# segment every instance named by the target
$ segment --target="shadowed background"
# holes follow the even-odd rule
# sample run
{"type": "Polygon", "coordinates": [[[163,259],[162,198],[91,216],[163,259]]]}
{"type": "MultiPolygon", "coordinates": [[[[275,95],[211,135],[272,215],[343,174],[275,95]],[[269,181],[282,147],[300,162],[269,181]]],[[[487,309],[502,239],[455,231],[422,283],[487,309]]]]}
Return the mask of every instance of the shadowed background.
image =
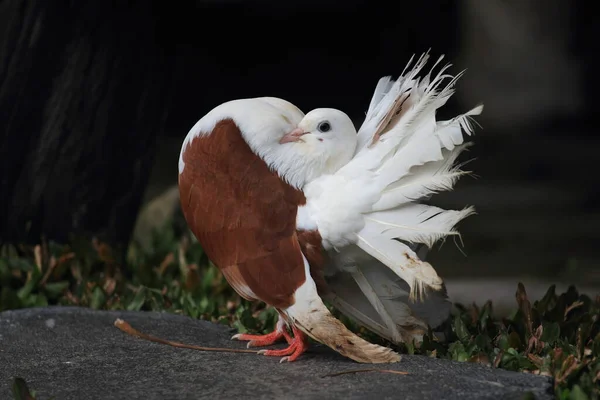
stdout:
{"type": "Polygon", "coordinates": [[[317,107],[337,107],[350,115],[359,127],[378,79],[385,75],[399,76],[411,56],[429,50],[433,59],[444,53],[453,73],[468,69],[442,116],[463,112],[482,102],[485,108],[474,137],[475,146],[463,157],[478,178],[464,177],[453,192],[440,195],[432,201],[445,208],[475,205],[479,214],[460,223],[463,245],[460,250],[451,239],[428,256],[440,275],[448,280],[450,295],[461,301],[482,300],[504,293],[512,301],[516,280],[540,282],[575,283],[596,293],[600,280],[598,245],[600,216],[596,160],[599,147],[598,128],[591,123],[598,84],[598,63],[592,53],[600,29],[591,19],[591,6],[560,1],[396,1],[250,1],[76,1],[0,0],[0,242],[38,242],[41,236],[64,242],[74,232],[97,236],[123,248],[133,238],[144,242],[150,230],[177,213],[177,160],[181,143],[192,125],[214,106],[231,99],[256,96],[276,96],[290,101],[306,112],[317,107]]]}

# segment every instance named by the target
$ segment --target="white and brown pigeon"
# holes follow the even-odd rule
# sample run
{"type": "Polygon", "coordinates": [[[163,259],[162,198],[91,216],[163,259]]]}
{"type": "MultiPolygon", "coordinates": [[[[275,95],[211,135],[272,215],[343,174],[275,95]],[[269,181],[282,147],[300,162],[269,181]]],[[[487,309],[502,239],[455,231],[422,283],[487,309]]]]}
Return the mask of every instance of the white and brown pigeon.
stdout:
{"type": "Polygon", "coordinates": [[[420,203],[422,199],[442,190],[450,190],[463,173],[454,162],[465,146],[462,133],[472,134],[470,117],[483,111],[481,106],[447,121],[436,121],[436,111],[452,96],[457,78],[446,73],[449,64],[432,77],[433,70],[424,77],[417,77],[429,58],[426,53],[395,81],[386,76],[378,82],[364,121],[357,133],[349,117],[339,110],[323,108],[305,114],[288,101],[270,97],[235,100],[217,106],[196,123],[183,142],[179,162],[179,185],[182,210],[189,226],[208,256],[239,295],[248,300],[260,300],[278,310],[279,318],[275,331],[267,335],[238,334],[233,338],[249,341],[249,346],[266,346],[284,338],[289,346],[281,350],[263,350],[262,355],[283,356],[282,360],[294,361],[307,349],[309,337],[358,362],[379,363],[400,361],[400,355],[388,348],[367,342],[350,331],[328,311],[323,299],[364,326],[395,343],[421,338],[429,326],[435,327],[448,317],[450,308],[443,282],[432,267],[415,253],[414,245],[430,246],[436,241],[457,233],[453,226],[474,211],[470,207],[460,211],[446,210],[420,203]]]}

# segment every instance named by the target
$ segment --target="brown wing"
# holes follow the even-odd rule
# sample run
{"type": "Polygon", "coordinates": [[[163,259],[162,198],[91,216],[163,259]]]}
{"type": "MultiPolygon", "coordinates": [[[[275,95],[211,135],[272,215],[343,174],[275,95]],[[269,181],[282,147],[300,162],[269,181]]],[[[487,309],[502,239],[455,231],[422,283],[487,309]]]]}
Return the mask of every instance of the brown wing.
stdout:
{"type": "Polygon", "coordinates": [[[228,281],[239,294],[249,300],[258,299],[278,308],[286,308],[294,303],[294,291],[305,281],[304,264],[295,229],[297,209],[305,200],[302,193],[287,184],[268,168],[265,162],[252,152],[235,123],[229,119],[218,123],[211,134],[195,138],[183,152],[184,170],[179,176],[179,183],[182,209],[188,224],[211,261],[221,270],[228,281]]]}

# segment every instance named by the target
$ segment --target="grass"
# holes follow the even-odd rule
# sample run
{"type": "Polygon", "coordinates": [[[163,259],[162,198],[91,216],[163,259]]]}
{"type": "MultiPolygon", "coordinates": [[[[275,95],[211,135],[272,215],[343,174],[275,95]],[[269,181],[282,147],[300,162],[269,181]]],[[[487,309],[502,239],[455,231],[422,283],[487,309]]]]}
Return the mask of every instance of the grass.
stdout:
{"type": "MultiPolygon", "coordinates": [[[[97,241],[72,240],[69,245],[46,243],[33,247],[3,247],[0,256],[0,310],[51,305],[78,305],[96,309],[165,311],[228,325],[242,332],[265,333],[273,329],[276,313],[260,303],[251,303],[239,298],[208,259],[197,242],[187,235],[179,236],[171,225],[167,225],[153,236],[151,252],[135,244],[131,246],[124,262],[106,245],[97,241]]],[[[492,303],[468,306],[456,304],[453,316],[442,326],[447,339],[443,344],[428,334],[421,345],[407,344],[398,351],[466,362],[480,363],[493,367],[553,377],[556,399],[600,399],[600,295],[593,299],[581,294],[573,287],[558,295],[552,286],[543,298],[533,302],[527,298],[526,289],[520,283],[516,289],[515,311],[507,318],[494,318],[492,303]]],[[[336,313],[349,328],[371,341],[389,345],[383,340],[336,313]]],[[[24,382],[15,380],[14,395],[17,399],[33,398],[24,382]]]]}

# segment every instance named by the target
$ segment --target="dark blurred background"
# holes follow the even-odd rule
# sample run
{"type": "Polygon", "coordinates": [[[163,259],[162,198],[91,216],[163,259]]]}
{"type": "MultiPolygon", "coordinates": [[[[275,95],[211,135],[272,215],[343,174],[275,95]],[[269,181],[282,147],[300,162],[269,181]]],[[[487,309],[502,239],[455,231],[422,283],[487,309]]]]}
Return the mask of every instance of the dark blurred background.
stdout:
{"type": "Polygon", "coordinates": [[[177,1],[0,0],[0,242],[38,242],[42,235],[63,242],[74,232],[97,236],[124,248],[132,238],[147,243],[149,231],[177,212],[177,160],[181,142],[193,124],[214,106],[231,99],[255,96],[276,96],[290,101],[306,112],[319,106],[343,109],[360,125],[377,80],[383,75],[399,75],[411,56],[430,50],[433,59],[444,53],[454,73],[467,69],[443,115],[451,115],[483,102],[486,106],[474,138],[475,145],[466,156],[478,178],[463,178],[453,192],[438,196],[437,205],[459,208],[472,203],[479,213],[460,224],[463,244],[460,250],[451,239],[430,255],[432,263],[448,283],[450,295],[461,302],[508,295],[512,302],[516,280],[524,280],[544,291],[548,283],[571,284],[597,294],[600,281],[598,244],[600,219],[597,164],[599,143],[597,124],[592,124],[598,84],[597,42],[600,30],[589,3],[563,0],[366,1],[184,0],[177,1]]]}

